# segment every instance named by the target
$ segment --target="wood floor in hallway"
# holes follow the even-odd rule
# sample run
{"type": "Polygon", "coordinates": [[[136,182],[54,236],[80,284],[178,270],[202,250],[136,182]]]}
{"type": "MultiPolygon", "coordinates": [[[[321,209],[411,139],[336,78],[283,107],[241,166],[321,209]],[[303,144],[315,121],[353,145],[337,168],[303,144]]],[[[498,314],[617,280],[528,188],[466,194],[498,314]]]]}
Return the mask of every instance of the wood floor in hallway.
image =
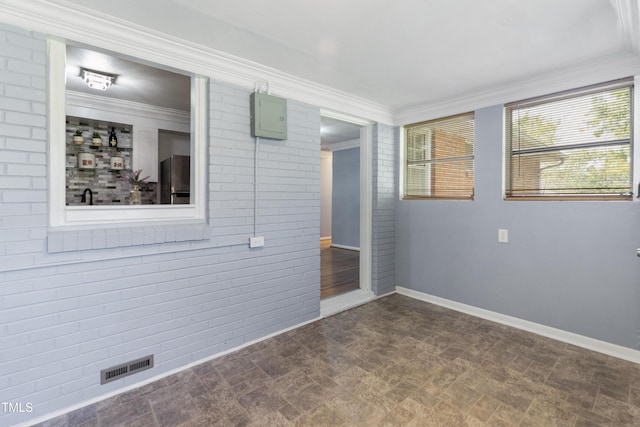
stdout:
{"type": "Polygon", "coordinates": [[[345,249],[335,248],[330,246],[331,240],[321,240],[321,299],[326,298],[359,288],[359,252],[345,249]]]}

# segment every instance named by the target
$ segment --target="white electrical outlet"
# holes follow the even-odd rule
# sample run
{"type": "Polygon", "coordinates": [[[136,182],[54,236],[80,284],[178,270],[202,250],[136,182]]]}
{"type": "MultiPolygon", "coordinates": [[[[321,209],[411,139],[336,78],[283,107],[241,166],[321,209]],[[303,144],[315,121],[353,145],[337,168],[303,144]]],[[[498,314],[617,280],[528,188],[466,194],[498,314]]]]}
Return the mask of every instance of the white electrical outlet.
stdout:
{"type": "Polygon", "coordinates": [[[508,243],[509,238],[508,237],[508,229],[498,229],[498,242],[503,243],[508,243]]]}
{"type": "Polygon", "coordinates": [[[260,236],[262,237],[251,237],[249,243],[250,248],[264,247],[264,237],[260,236]]]}

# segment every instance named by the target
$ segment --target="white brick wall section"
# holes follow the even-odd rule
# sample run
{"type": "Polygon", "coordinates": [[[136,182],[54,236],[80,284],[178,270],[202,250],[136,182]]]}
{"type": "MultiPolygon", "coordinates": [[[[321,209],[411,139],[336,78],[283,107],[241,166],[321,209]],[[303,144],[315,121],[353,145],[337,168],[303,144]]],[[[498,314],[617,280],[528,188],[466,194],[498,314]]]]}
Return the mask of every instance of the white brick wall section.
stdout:
{"type": "Polygon", "coordinates": [[[0,97],[0,288],[0,349],[0,385],[3,401],[32,401],[35,411],[30,414],[0,414],[0,425],[12,425],[95,397],[319,316],[319,193],[320,109],[289,100],[289,139],[285,141],[265,141],[261,144],[258,219],[259,230],[266,240],[264,249],[250,250],[246,242],[253,229],[253,162],[255,142],[249,134],[249,91],[214,81],[210,91],[209,200],[208,239],[181,242],[183,229],[144,227],[108,231],[98,229],[59,234],[47,232],[46,131],[43,124],[45,95],[43,90],[45,41],[43,36],[0,25],[0,65],[9,57],[22,61],[32,60],[28,70],[15,74],[13,83],[1,82],[5,96],[0,97]],[[156,357],[154,369],[100,387],[98,370],[151,353],[156,357]],[[217,246],[241,242],[242,246],[221,247],[217,246]],[[87,250],[83,242],[89,240],[93,249],[87,250]],[[34,121],[26,124],[28,115],[33,115],[34,121]],[[7,266],[23,268],[2,271],[7,266]],[[74,252],[61,252],[66,246],[74,252]]]}

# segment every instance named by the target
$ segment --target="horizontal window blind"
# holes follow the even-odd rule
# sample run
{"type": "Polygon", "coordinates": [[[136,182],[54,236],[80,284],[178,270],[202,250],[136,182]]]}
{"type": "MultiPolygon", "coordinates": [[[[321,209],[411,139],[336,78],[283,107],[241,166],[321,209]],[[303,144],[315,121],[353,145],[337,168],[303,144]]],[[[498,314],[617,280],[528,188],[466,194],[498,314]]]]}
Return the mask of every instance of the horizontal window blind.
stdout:
{"type": "Polygon", "coordinates": [[[474,113],[468,113],[461,115],[405,126],[405,156],[403,198],[472,198],[474,189],[474,113]]]}
{"type": "Polygon", "coordinates": [[[542,98],[506,105],[506,197],[516,197],[631,197],[632,121],[632,109],[633,89],[631,81],[626,80],[608,84],[542,98]]]}

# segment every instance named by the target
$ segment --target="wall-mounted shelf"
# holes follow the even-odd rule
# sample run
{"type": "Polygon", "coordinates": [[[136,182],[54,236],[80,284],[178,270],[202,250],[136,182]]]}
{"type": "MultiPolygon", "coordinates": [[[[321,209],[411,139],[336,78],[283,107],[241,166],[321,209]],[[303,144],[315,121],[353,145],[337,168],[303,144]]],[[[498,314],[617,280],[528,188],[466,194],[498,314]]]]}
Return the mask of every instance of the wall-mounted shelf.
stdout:
{"type": "Polygon", "coordinates": [[[128,147],[111,147],[104,145],[100,146],[92,145],[79,145],[73,144],[73,146],[70,146],[71,150],[70,151],[74,152],[73,148],[81,149],[84,148],[88,148],[105,152],[113,152],[132,151],[132,148],[128,147]]]}

